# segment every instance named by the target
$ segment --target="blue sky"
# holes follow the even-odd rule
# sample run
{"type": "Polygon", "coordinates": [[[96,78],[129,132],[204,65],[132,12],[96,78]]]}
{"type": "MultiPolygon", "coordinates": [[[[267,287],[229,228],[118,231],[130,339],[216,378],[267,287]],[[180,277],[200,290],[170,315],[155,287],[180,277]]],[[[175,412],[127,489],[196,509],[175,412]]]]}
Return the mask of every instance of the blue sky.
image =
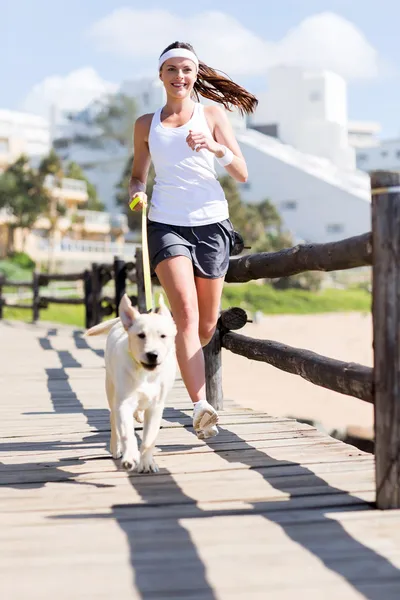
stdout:
{"type": "Polygon", "coordinates": [[[340,70],[349,82],[349,115],[351,119],[379,121],[382,125],[382,137],[400,136],[400,2],[393,0],[277,0],[218,1],[202,0],[200,9],[194,2],[171,1],[123,2],[112,0],[0,0],[0,76],[2,83],[0,90],[0,108],[40,110],[58,89],[62,96],[58,101],[74,108],[98,89],[112,89],[124,80],[150,73],[158,55],[166,44],[177,39],[193,41],[200,58],[218,68],[224,69],[236,80],[255,92],[267,88],[267,67],[283,60],[305,62],[307,66],[320,66],[340,70]]]}

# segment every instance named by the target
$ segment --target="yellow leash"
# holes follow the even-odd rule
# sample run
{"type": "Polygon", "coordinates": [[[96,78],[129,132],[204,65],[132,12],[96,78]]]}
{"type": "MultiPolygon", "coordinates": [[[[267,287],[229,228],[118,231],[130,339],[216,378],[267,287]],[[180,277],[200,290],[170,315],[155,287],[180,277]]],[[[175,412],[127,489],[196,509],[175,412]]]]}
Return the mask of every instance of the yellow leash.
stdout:
{"type": "MultiPolygon", "coordinates": [[[[146,311],[153,311],[153,301],[151,285],[151,280],[149,256],[148,248],[147,231],[146,205],[144,202],[142,209],[142,255],[143,269],[145,293],[145,297],[146,311]]],[[[133,210],[141,198],[137,197],[132,199],[129,205],[130,209],[133,210]]]]}

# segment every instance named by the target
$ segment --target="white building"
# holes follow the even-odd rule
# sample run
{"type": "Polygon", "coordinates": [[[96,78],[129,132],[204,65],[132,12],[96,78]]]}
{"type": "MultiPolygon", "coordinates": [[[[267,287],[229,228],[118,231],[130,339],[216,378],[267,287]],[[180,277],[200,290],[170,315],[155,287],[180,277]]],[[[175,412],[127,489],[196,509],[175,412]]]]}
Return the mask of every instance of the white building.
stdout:
{"type": "Polygon", "coordinates": [[[259,106],[254,116],[249,119],[251,129],[237,130],[237,137],[248,165],[249,175],[248,182],[243,186],[242,195],[246,201],[255,202],[267,197],[277,206],[287,226],[297,239],[320,242],[335,240],[365,232],[370,229],[370,181],[367,175],[356,169],[355,151],[349,140],[347,110],[347,93],[345,81],[335,73],[325,71],[311,72],[292,67],[277,67],[269,72],[268,78],[269,90],[259,96],[259,106]]]}
{"type": "MultiPolygon", "coordinates": [[[[334,73],[324,71],[312,72],[290,67],[279,67],[270,71],[268,77],[268,91],[259,95],[259,106],[252,118],[244,119],[236,112],[228,113],[248,166],[249,175],[248,182],[240,186],[244,201],[257,203],[268,197],[278,208],[286,225],[297,240],[325,242],[370,231],[370,177],[356,168],[355,149],[351,146],[349,129],[354,130],[353,141],[357,127],[349,125],[347,117],[347,98],[345,81],[334,73]]],[[[81,148],[76,143],[64,149],[64,157],[81,164],[88,176],[97,186],[101,199],[112,213],[121,209],[114,204],[115,185],[119,181],[129,153],[127,149],[112,147],[108,148],[81,148]]],[[[164,103],[164,89],[158,80],[142,79],[122,84],[121,91],[137,97],[140,114],[153,111],[164,103]]]]}
{"type": "Polygon", "coordinates": [[[379,145],[380,141],[378,136],[381,131],[381,127],[379,123],[375,122],[370,122],[350,121],[348,125],[348,136],[350,145],[358,151],[359,149],[375,147],[379,145]]]}
{"type": "Polygon", "coordinates": [[[368,172],[376,170],[400,171],[400,138],[399,138],[380,141],[379,145],[373,147],[361,148],[357,149],[357,166],[361,169],[368,172]]]}
{"type": "Polygon", "coordinates": [[[276,135],[283,143],[288,144],[305,153],[327,158],[340,168],[353,170],[355,166],[355,153],[348,140],[347,101],[347,87],[344,79],[335,73],[327,71],[310,72],[294,67],[277,67],[269,71],[268,78],[269,90],[260,95],[258,109],[249,123],[256,126],[276,126],[276,135]]]}
{"type": "Polygon", "coordinates": [[[0,109],[0,169],[5,167],[17,159],[21,154],[25,154],[34,161],[38,160],[49,152],[51,146],[50,135],[50,127],[48,121],[42,117],[32,114],[0,109]]]}
{"type": "Polygon", "coordinates": [[[358,171],[340,169],[329,160],[301,152],[291,146],[283,144],[278,140],[250,129],[245,129],[235,133],[247,163],[249,176],[248,181],[240,186],[243,199],[249,202],[256,202],[268,198],[275,204],[286,226],[291,232],[296,242],[328,242],[363,233],[370,230],[370,185],[368,176],[358,171]]]}

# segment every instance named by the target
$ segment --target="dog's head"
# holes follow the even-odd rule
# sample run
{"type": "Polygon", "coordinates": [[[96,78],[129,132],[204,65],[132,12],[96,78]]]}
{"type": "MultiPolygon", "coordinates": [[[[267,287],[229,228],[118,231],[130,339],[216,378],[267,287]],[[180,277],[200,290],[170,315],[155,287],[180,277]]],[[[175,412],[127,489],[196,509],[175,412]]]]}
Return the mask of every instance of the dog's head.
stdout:
{"type": "Polygon", "coordinates": [[[174,345],[176,333],[176,327],[171,314],[164,302],[163,294],[159,295],[159,307],[156,312],[141,314],[131,303],[129,297],[125,294],[122,298],[119,307],[119,315],[122,323],[128,335],[128,339],[129,349],[135,361],[139,363],[147,370],[154,370],[163,363],[163,361],[174,345]]]}

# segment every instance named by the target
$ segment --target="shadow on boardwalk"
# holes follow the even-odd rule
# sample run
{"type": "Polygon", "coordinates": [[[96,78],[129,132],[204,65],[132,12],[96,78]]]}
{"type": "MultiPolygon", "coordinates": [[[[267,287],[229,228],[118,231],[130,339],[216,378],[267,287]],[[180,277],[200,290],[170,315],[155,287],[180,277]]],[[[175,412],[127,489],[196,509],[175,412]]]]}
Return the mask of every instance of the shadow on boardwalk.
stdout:
{"type": "MultiPolygon", "coordinates": [[[[253,510],[217,510],[203,511],[197,507],[196,499],[184,494],[171,473],[163,469],[159,475],[129,475],[129,482],[145,504],[133,504],[113,505],[111,514],[58,515],[59,519],[115,519],[129,542],[133,581],[143,600],[148,600],[161,594],[166,598],[183,598],[200,597],[205,600],[214,600],[216,596],[208,580],[204,565],[189,532],[181,524],[180,519],[198,519],[216,516],[246,515],[257,514],[279,525],[290,538],[324,563],[327,568],[347,581],[367,600],[381,600],[383,593],[378,580],[400,584],[400,572],[390,561],[353,538],[340,523],[325,516],[324,495],[340,494],[343,499],[343,507],[334,506],[335,512],[346,511],[346,500],[350,495],[328,484],[309,469],[291,461],[276,461],[264,451],[259,451],[225,427],[220,429],[220,436],[208,445],[226,462],[245,465],[258,472],[269,485],[286,494],[292,495],[293,499],[283,502],[253,502],[253,510]],[[319,509],[314,507],[307,526],[285,517],[292,501],[295,510],[301,478],[306,478],[310,489],[318,488],[321,500],[319,509]],[[217,451],[223,437],[229,437],[229,441],[237,449],[217,451]],[[296,467],[297,473],[292,478],[284,477],[285,468],[296,467]],[[323,525],[323,539],[313,527],[313,521],[323,525]],[[262,465],[268,460],[268,467],[253,467],[257,458],[262,465]],[[277,465],[284,476],[271,475],[277,465]],[[163,504],[162,497],[168,489],[168,504],[163,504]],[[329,543],[334,539],[335,547],[329,543]],[[245,460],[248,454],[252,460],[245,460]]],[[[94,431],[79,442],[82,448],[94,445],[104,448],[109,426],[99,427],[99,420],[108,419],[108,410],[85,409],[73,390],[64,367],[60,369],[47,369],[48,385],[55,412],[81,412],[94,431]],[[56,390],[52,388],[55,378],[64,384],[56,390]]],[[[42,446],[42,450],[67,450],[73,446],[69,442],[55,441],[42,446]]],[[[187,416],[182,411],[169,409],[168,420],[175,423],[187,422],[187,416]]],[[[75,368],[81,367],[77,360],[65,354],[59,354],[62,364],[75,362],[75,368]]],[[[48,479],[58,475],[57,463],[53,463],[48,479]]],[[[192,445],[174,446],[173,451],[188,451],[192,445]]],[[[21,449],[21,442],[7,444],[7,448],[21,449]]],[[[35,451],[37,444],[27,443],[26,450],[35,451]]],[[[67,472],[68,482],[73,482],[74,475],[67,472]]],[[[60,471],[65,478],[66,472],[60,471]]]]}
{"type": "MultiPolygon", "coordinates": [[[[129,543],[133,582],[143,599],[153,598],[155,593],[162,594],[167,598],[191,597],[193,591],[202,590],[201,598],[205,600],[217,600],[207,579],[203,563],[187,530],[175,518],[168,522],[168,535],[163,540],[161,521],[143,519],[131,521],[126,519],[125,507],[114,506],[111,513],[103,517],[115,519],[125,533],[129,543]],[[179,572],[179,578],[175,578],[176,557],[171,550],[171,538],[181,551],[185,568],[179,572]]],[[[25,416],[48,414],[82,414],[93,431],[90,435],[85,435],[81,441],[74,442],[59,440],[44,442],[17,442],[0,443],[0,452],[57,452],[68,453],[69,449],[85,449],[96,447],[103,449],[108,446],[109,432],[109,409],[86,409],[71,386],[66,368],[78,368],[82,366],[69,351],[54,350],[49,337],[57,334],[57,330],[53,330],[38,340],[41,348],[47,352],[56,352],[61,363],[61,368],[46,369],[48,390],[53,408],[52,412],[31,412],[25,416]]],[[[48,481],[81,485],[93,485],[99,488],[114,487],[107,484],[80,482],[76,480],[76,474],[65,470],[64,466],[82,464],[91,460],[65,458],[56,462],[37,463],[34,470],[39,470],[41,466],[46,469],[45,475],[35,476],[32,463],[18,464],[18,471],[25,473],[29,473],[29,483],[22,483],[16,471],[16,466],[0,464],[0,476],[2,485],[19,489],[43,487],[48,481]]],[[[150,476],[131,476],[129,480],[146,505],[153,506],[157,503],[158,491],[148,485],[150,476]]],[[[194,501],[183,494],[171,475],[168,475],[169,483],[175,490],[174,497],[179,505],[194,501]]],[[[77,349],[89,347],[78,331],[73,336],[77,349]]],[[[89,514],[63,518],[74,519],[96,517],[89,514]]],[[[134,511],[134,505],[127,505],[130,511],[134,511]]],[[[88,473],[92,472],[89,466],[88,473]]]]}

